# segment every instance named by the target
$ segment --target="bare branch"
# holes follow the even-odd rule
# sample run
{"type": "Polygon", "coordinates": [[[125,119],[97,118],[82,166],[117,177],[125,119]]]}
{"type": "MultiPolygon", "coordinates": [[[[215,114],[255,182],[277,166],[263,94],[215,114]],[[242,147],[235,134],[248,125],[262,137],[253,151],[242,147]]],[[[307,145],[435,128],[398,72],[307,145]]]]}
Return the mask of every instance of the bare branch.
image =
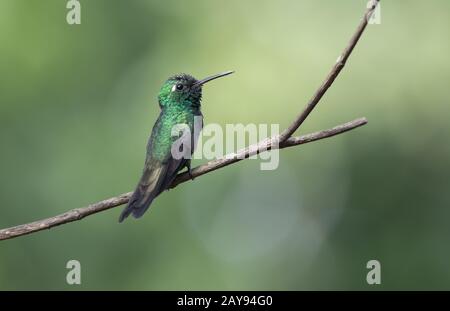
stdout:
{"type": "MultiPolygon", "coordinates": [[[[322,84],[301,113],[290,126],[279,135],[262,141],[254,145],[249,146],[237,152],[199,166],[192,170],[192,177],[198,177],[221,168],[240,161],[253,155],[264,151],[277,148],[281,149],[303,144],[334,136],[359,127],[367,123],[366,118],[360,118],[333,128],[297,137],[290,137],[306,119],[310,113],[321,99],[345,65],[349,57],[366,27],[369,19],[380,0],[371,0],[361,22],[335,65],[322,84]]],[[[25,235],[83,219],[84,217],[110,209],[118,206],[127,203],[133,192],[129,192],[90,205],[86,207],[74,209],[59,215],[30,223],[0,230],[0,240],[4,240],[25,235]]],[[[180,184],[190,180],[190,176],[186,173],[181,173],[175,179],[169,188],[173,188],[180,184]]]]}
{"type": "MultiPolygon", "coordinates": [[[[209,162],[204,165],[199,166],[192,170],[193,177],[197,177],[237,162],[264,151],[272,149],[283,149],[289,147],[303,144],[338,135],[366,124],[367,120],[364,118],[360,118],[329,129],[316,132],[298,137],[291,138],[277,146],[278,137],[273,137],[267,140],[263,140],[257,144],[249,146],[233,154],[230,154],[218,159],[209,162]]],[[[175,179],[170,188],[174,188],[179,184],[189,180],[190,178],[188,173],[182,173],[175,179]]],[[[1,238],[1,230],[0,232],[0,240],[1,238]]]]}
{"type": "MultiPolygon", "coordinates": [[[[59,215],[30,223],[0,230],[0,240],[5,240],[47,229],[71,222],[80,220],[87,216],[97,213],[119,206],[128,202],[132,192],[128,192],[84,207],[71,210],[59,215]]],[[[274,137],[250,146],[235,153],[199,166],[192,170],[192,176],[195,178],[245,159],[252,155],[268,149],[274,149],[271,143],[279,137],[274,137]]],[[[329,129],[316,132],[298,137],[291,138],[279,145],[279,149],[281,149],[308,143],[337,135],[356,128],[366,124],[368,120],[361,118],[329,129]]],[[[181,173],[175,179],[170,188],[174,188],[180,184],[190,180],[188,173],[181,173]]]]}
{"type": "Polygon", "coordinates": [[[321,85],[310,100],[303,111],[298,116],[293,123],[280,134],[280,142],[287,140],[301,125],[306,119],[318,103],[344,67],[355,46],[358,42],[366,27],[370,18],[375,10],[380,0],[370,0],[367,5],[367,9],[361,21],[346,47],[339,57],[337,61],[321,85]]]}

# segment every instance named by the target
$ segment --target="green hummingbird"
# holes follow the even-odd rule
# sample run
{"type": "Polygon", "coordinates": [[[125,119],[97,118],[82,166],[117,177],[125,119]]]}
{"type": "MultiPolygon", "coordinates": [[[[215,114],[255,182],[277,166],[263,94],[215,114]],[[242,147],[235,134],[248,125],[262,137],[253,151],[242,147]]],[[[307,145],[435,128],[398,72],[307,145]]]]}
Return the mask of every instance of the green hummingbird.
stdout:
{"type": "Polygon", "coordinates": [[[161,88],[158,96],[158,100],[161,111],[159,116],[153,127],[147,146],[147,153],[142,176],[126,207],[120,215],[119,222],[121,222],[131,214],[136,218],[141,217],[149,207],[154,198],[169,187],[179,171],[186,167],[191,176],[190,156],[194,151],[199,132],[194,127],[194,120],[200,120],[200,130],[203,125],[203,117],[201,111],[202,86],[209,81],[232,74],[234,71],[227,71],[199,80],[188,74],[179,74],[168,78],[161,88]],[[188,144],[182,144],[181,149],[187,145],[186,150],[182,150],[184,156],[174,156],[173,146],[180,138],[180,134],[174,135],[174,128],[178,125],[183,125],[187,128],[190,135],[188,144]]]}

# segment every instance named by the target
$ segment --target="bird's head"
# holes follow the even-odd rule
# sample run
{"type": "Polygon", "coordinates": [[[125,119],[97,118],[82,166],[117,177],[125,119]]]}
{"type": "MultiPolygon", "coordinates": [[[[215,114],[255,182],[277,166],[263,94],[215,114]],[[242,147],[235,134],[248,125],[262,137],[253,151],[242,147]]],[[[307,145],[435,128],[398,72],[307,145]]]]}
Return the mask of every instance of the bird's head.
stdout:
{"type": "Polygon", "coordinates": [[[162,109],[172,106],[180,106],[188,108],[199,108],[202,95],[202,86],[206,83],[213,80],[233,73],[233,71],[228,71],[219,74],[213,75],[201,80],[196,80],[193,76],[186,74],[181,74],[175,75],[166,80],[161,89],[158,96],[159,104],[162,109]]]}

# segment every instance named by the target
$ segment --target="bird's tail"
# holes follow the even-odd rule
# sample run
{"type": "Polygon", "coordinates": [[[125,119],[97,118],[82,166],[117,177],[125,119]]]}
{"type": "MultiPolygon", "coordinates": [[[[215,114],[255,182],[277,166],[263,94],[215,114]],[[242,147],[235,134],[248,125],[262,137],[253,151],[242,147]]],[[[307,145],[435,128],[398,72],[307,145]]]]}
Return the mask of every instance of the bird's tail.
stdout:
{"type": "Polygon", "coordinates": [[[160,190],[163,172],[164,166],[154,167],[156,166],[146,166],[142,176],[137,186],[126,207],[122,212],[119,218],[119,222],[121,222],[125,219],[131,214],[136,218],[140,218],[147,210],[150,206],[154,198],[162,192],[160,190]]]}

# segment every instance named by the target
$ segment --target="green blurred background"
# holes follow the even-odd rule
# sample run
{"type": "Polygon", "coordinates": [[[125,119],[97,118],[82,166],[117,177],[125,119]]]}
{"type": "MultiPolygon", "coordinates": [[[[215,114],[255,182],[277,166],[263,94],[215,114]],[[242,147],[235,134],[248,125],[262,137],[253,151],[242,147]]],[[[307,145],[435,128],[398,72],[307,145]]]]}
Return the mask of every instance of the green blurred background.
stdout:
{"type": "MultiPolygon", "coordinates": [[[[329,127],[365,115],[370,122],[367,126],[334,138],[282,151],[278,170],[260,172],[258,160],[245,161],[187,183],[159,197],[142,220],[117,224],[120,207],[48,231],[0,242],[0,290],[32,289],[201,290],[396,289],[450,289],[450,149],[449,96],[450,64],[450,4],[447,0],[421,1],[382,1],[381,24],[368,27],[344,71],[299,132],[303,133],[329,127]],[[82,286],[66,285],[66,262],[72,258],[81,261],[82,286]],[[382,286],[366,285],[366,262],[372,259],[381,261],[382,286]]],[[[66,1],[0,0],[0,228],[7,227],[47,217],[131,190],[135,185],[142,169],[146,140],[159,111],[155,97],[166,76],[185,71],[199,78],[225,70],[237,70],[235,75],[205,87],[203,107],[206,123],[279,123],[284,129],[306,103],[337,58],[361,18],[367,1],[293,0],[209,1],[82,0],[81,26],[69,26],[66,22],[66,1]]]]}

